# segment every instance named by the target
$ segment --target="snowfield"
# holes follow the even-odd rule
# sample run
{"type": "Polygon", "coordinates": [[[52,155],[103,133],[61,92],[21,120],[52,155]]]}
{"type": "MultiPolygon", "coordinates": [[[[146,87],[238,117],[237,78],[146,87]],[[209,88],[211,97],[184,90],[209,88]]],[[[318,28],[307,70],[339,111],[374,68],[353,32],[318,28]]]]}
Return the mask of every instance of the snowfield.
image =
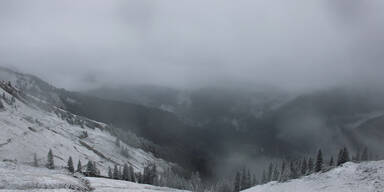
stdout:
{"type": "Polygon", "coordinates": [[[180,190],[163,187],[159,187],[150,185],[141,184],[124,181],[123,181],[108,179],[99,178],[87,177],[87,178],[90,182],[92,188],[94,188],[94,192],[188,192],[186,191],[180,190]]]}
{"type": "Polygon", "coordinates": [[[66,171],[62,169],[60,170],[50,170],[46,168],[42,167],[32,167],[27,165],[23,165],[10,162],[0,162],[0,192],[7,191],[62,191],[87,191],[88,187],[84,181],[78,178],[73,177],[66,171]]]}
{"type": "Polygon", "coordinates": [[[254,187],[243,191],[246,192],[384,192],[384,161],[375,161],[373,162],[353,163],[349,162],[328,172],[310,175],[283,183],[271,182],[270,183],[254,187]]]}

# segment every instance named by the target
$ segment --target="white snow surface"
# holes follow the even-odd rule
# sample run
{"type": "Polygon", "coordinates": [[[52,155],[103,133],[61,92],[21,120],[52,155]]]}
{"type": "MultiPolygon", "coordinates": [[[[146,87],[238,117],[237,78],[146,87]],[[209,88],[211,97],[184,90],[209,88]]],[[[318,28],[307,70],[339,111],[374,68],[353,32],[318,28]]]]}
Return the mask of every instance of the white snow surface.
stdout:
{"type": "Polygon", "coordinates": [[[98,192],[187,192],[180,190],[163,187],[160,187],[123,181],[102,178],[84,177],[80,174],[71,174],[64,169],[49,170],[43,166],[39,167],[33,167],[28,165],[11,162],[0,162],[0,192],[76,192],[85,192],[89,191],[98,192]]]}
{"type": "MultiPolygon", "coordinates": [[[[65,166],[70,155],[72,157],[76,169],[78,160],[81,160],[83,168],[89,160],[96,162],[98,169],[100,169],[102,175],[106,175],[108,167],[113,167],[115,164],[122,165],[126,163],[133,166],[135,172],[142,171],[145,166],[151,163],[155,163],[161,171],[168,168],[171,164],[161,159],[156,158],[151,154],[137,148],[132,147],[122,143],[120,148],[115,145],[116,138],[107,131],[96,128],[94,129],[86,127],[83,128],[77,125],[72,125],[58,117],[55,113],[49,112],[30,105],[27,105],[17,100],[15,104],[10,105],[3,101],[5,109],[0,109],[0,161],[6,160],[26,164],[32,164],[35,152],[37,155],[40,165],[45,165],[49,149],[53,150],[55,164],[58,168],[65,166]],[[121,146],[127,148],[130,157],[121,156],[121,146]],[[89,137],[81,139],[82,131],[87,131],[89,137]],[[95,150],[90,150],[85,144],[91,147],[95,150]]],[[[0,97],[4,92],[7,98],[13,97],[0,88],[0,97]]]]}
{"type": "Polygon", "coordinates": [[[353,163],[351,162],[347,163],[340,167],[335,168],[327,172],[314,174],[297,179],[292,180],[283,183],[273,182],[251,188],[243,191],[246,192],[384,192],[384,161],[372,161],[374,162],[353,163]]]}
{"type": "Polygon", "coordinates": [[[163,187],[159,187],[150,185],[140,184],[126,181],[122,181],[109,179],[99,178],[87,177],[87,178],[90,182],[92,188],[94,188],[94,192],[188,192],[186,191],[180,190],[163,187]]]}
{"type": "Polygon", "coordinates": [[[82,180],[71,175],[66,171],[62,169],[50,170],[46,168],[42,167],[33,167],[26,165],[18,164],[11,162],[0,162],[0,192],[11,191],[55,191],[86,191],[88,188],[82,180]]]}

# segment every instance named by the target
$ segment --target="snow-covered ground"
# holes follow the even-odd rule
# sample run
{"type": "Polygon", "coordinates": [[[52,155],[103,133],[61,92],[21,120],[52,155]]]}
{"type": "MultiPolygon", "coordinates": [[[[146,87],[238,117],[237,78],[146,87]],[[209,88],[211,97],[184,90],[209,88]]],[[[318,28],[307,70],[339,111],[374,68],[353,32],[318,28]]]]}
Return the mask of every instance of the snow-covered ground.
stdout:
{"type": "Polygon", "coordinates": [[[283,183],[271,182],[270,183],[254,187],[243,192],[384,192],[384,161],[372,161],[374,162],[352,163],[350,162],[345,164],[341,167],[336,168],[328,172],[311,175],[283,183]]]}
{"type": "Polygon", "coordinates": [[[139,184],[126,181],[121,181],[101,178],[83,177],[82,175],[78,174],[73,175],[64,169],[60,169],[50,170],[44,167],[34,167],[17,163],[9,162],[0,162],[0,192],[76,192],[83,192],[89,191],[98,192],[187,192],[185,191],[162,187],[150,186],[152,185],[139,184]]]}
{"type": "Polygon", "coordinates": [[[87,191],[88,188],[84,181],[78,178],[73,177],[66,171],[62,169],[50,170],[46,168],[42,167],[33,167],[26,165],[18,164],[11,162],[0,162],[0,192],[9,191],[56,191],[87,191]]]}
{"type": "MultiPolygon", "coordinates": [[[[16,99],[15,103],[11,105],[2,100],[5,109],[0,109],[0,161],[7,160],[27,164],[32,164],[35,152],[41,166],[45,164],[48,151],[52,149],[54,156],[55,165],[59,167],[66,165],[69,156],[72,156],[76,168],[78,160],[81,160],[83,166],[90,160],[96,162],[97,166],[100,170],[102,175],[106,175],[107,167],[112,167],[116,164],[121,166],[125,163],[132,165],[136,172],[142,171],[146,165],[154,163],[158,166],[159,170],[168,168],[171,164],[161,159],[156,158],[151,154],[137,148],[132,147],[122,143],[120,147],[115,146],[116,138],[110,134],[107,130],[96,128],[90,128],[86,126],[72,125],[65,120],[58,117],[55,113],[44,110],[32,104],[26,104],[16,99]],[[129,155],[128,157],[122,155],[121,152],[122,147],[127,148],[129,155]],[[84,138],[82,136],[86,130],[88,137],[84,138]]],[[[0,97],[4,93],[7,98],[12,98],[12,96],[0,88],[0,97]]],[[[101,128],[106,125],[99,123],[101,128]]]]}
{"type": "Polygon", "coordinates": [[[186,191],[168,188],[164,187],[160,187],[149,185],[135,183],[124,181],[114,180],[110,179],[98,178],[87,177],[87,178],[90,182],[92,188],[94,188],[94,192],[186,192],[186,191]]]}

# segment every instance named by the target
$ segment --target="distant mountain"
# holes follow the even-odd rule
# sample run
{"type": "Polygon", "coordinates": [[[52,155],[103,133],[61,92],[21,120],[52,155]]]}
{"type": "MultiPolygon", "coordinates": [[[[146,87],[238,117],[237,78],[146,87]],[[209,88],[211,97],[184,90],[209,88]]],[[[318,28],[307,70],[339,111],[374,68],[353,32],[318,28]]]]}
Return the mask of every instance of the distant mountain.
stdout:
{"type": "MultiPolygon", "coordinates": [[[[276,139],[284,142],[291,149],[295,150],[290,152],[302,152],[314,151],[320,147],[329,151],[333,150],[335,146],[341,146],[346,145],[350,146],[356,150],[360,149],[367,144],[357,131],[363,132],[369,134],[367,130],[358,127],[361,125],[384,114],[384,103],[382,91],[371,89],[341,88],[335,88],[333,89],[325,90],[299,96],[293,100],[283,105],[279,108],[266,116],[263,120],[264,125],[275,130],[276,134],[274,135],[276,139]]],[[[375,152],[383,154],[383,150],[375,152]]],[[[286,149],[282,151],[288,152],[291,150],[286,149]]],[[[369,147],[374,148],[374,146],[369,147]]]]}
{"type": "MultiPolygon", "coordinates": [[[[140,86],[133,88],[128,87],[112,88],[103,88],[91,91],[92,95],[126,101],[138,101],[134,98],[144,98],[150,106],[160,109],[168,109],[186,123],[195,127],[201,127],[205,134],[215,138],[216,143],[211,143],[210,146],[216,146],[215,151],[221,150],[228,151],[220,146],[230,145],[236,149],[253,147],[257,151],[263,151],[264,155],[293,156],[314,151],[320,147],[330,150],[335,146],[349,145],[357,150],[367,143],[361,138],[363,132],[370,135],[373,131],[357,128],[360,123],[369,122],[376,117],[384,114],[384,95],[382,91],[371,88],[333,88],[304,94],[294,97],[279,90],[266,88],[260,89],[249,87],[214,87],[189,90],[179,90],[160,87],[140,86]],[[147,95],[148,91],[152,93],[147,95]]],[[[380,129],[374,132],[384,132],[380,129]]],[[[252,152],[259,156],[259,152],[252,152]]]]}
{"type": "Polygon", "coordinates": [[[227,121],[224,124],[232,123],[231,128],[236,129],[241,128],[237,124],[243,118],[250,116],[257,118],[270,111],[277,108],[291,97],[284,92],[280,90],[267,87],[254,87],[250,86],[234,87],[230,86],[210,87],[188,90],[146,85],[137,85],[135,86],[113,87],[104,87],[86,92],[86,94],[99,97],[101,98],[134,103],[174,113],[186,122],[196,126],[203,126],[212,127],[211,123],[227,121]]]}
{"type": "Polygon", "coordinates": [[[0,69],[0,80],[11,80],[13,84],[35,97],[53,104],[72,113],[109,124],[120,128],[121,133],[132,131],[138,135],[147,139],[154,143],[141,145],[145,150],[150,151],[156,156],[175,162],[190,170],[199,170],[203,176],[211,177],[218,171],[223,172],[230,171],[237,166],[244,166],[244,161],[239,161],[238,158],[247,159],[246,163],[250,164],[264,158],[295,158],[310,154],[320,148],[331,153],[336,153],[336,149],[345,145],[349,146],[353,154],[367,145],[375,155],[383,155],[384,151],[376,146],[383,144],[379,136],[383,135],[384,131],[381,127],[384,114],[384,94],[379,90],[371,88],[335,88],[303,94],[294,97],[276,89],[260,89],[249,87],[214,87],[191,90],[180,90],[163,87],[145,86],[110,88],[103,88],[85,93],[72,92],[56,88],[34,76],[18,73],[5,69],[0,69]]]}
{"type": "Polygon", "coordinates": [[[86,117],[118,127],[122,133],[133,132],[140,136],[150,140],[155,144],[144,143],[140,147],[151,152],[158,157],[174,162],[180,163],[180,165],[190,170],[205,169],[200,167],[200,163],[196,163],[206,156],[204,150],[197,150],[199,145],[194,138],[201,138],[202,140],[209,140],[198,129],[194,129],[180,121],[178,117],[171,113],[161,110],[131,103],[108,100],[85,95],[80,93],[67,91],[63,89],[58,89],[35,76],[17,72],[4,68],[0,68],[0,80],[9,81],[17,88],[39,100],[46,102],[74,114],[86,117]]]}
{"type": "Polygon", "coordinates": [[[183,91],[166,87],[149,85],[131,85],[129,86],[119,86],[115,87],[111,86],[104,86],[100,88],[95,89],[86,91],[85,94],[92,96],[96,96],[100,98],[111,100],[120,101],[137,104],[149,107],[158,108],[162,108],[162,106],[169,106],[173,107],[177,105],[179,101],[179,96],[183,91]]]}

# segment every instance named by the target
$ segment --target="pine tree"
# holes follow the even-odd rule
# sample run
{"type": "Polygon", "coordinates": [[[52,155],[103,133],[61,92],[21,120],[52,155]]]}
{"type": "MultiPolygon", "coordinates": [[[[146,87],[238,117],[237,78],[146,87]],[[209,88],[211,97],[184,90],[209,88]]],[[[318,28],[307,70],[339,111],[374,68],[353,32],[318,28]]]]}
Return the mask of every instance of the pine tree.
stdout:
{"type": "Polygon", "coordinates": [[[267,171],[263,170],[262,175],[262,184],[268,183],[267,182],[267,177],[266,172],[267,171]]]}
{"type": "Polygon", "coordinates": [[[314,168],[314,163],[312,159],[313,158],[309,158],[308,163],[308,173],[312,173],[312,172],[314,168]]]}
{"type": "Polygon", "coordinates": [[[122,180],[122,168],[120,165],[118,168],[118,179],[122,180]]]}
{"type": "Polygon", "coordinates": [[[144,185],[145,184],[149,184],[149,167],[147,166],[145,167],[144,168],[142,177],[144,185]]]}
{"type": "Polygon", "coordinates": [[[275,167],[274,165],[274,169],[272,177],[272,181],[277,181],[279,178],[279,172],[277,164],[275,167]]]}
{"type": "Polygon", "coordinates": [[[246,171],[244,167],[242,170],[241,182],[240,187],[241,191],[242,190],[246,189],[247,184],[246,183],[246,171]]]}
{"type": "Polygon", "coordinates": [[[290,164],[290,179],[294,179],[298,178],[298,172],[294,164],[295,163],[291,161],[290,164]]]}
{"type": "Polygon", "coordinates": [[[267,182],[271,181],[272,180],[273,168],[273,163],[270,163],[268,168],[267,177],[267,182]]]}
{"type": "Polygon", "coordinates": [[[320,172],[322,170],[323,166],[323,161],[322,152],[323,151],[319,150],[317,156],[316,164],[315,168],[315,172],[320,172]]]}
{"type": "Polygon", "coordinates": [[[340,149],[339,154],[338,152],[337,166],[341,165],[343,162],[342,163],[343,159],[343,152],[344,154],[343,149],[340,149]]]}
{"type": "Polygon", "coordinates": [[[285,178],[285,171],[286,173],[285,166],[285,161],[283,160],[281,164],[280,176],[279,181],[283,181],[285,180],[284,176],[285,178]]]}
{"type": "Polygon", "coordinates": [[[365,147],[362,154],[360,159],[362,160],[360,161],[368,161],[368,151],[367,147],[365,147]]]}
{"type": "Polygon", "coordinates": [[[202,191],[202,187],[203,187],[201,184],[201,180],[200,176],[198,172],[194,172],[196,173],[192,173],[192,174],[190,182],[192,186],[192,191],[197,191],[195,192],[202,191]]]}
{"type": "Polygon", "coordinates": [[[302,161],[301,166],[301,175],[305,175],[307,173],[307,169],[308,167],[306,158],[305,157],[302,161]]]}
{"type": "Polygon", "coordinates": [[[47,156],[47,168],[50,169],[54,169],[55,165],[54,167],[54,158],[52,150],[50,149],[47,156]]]}
{"type": "Polygon", "coordinates": [[[332,155],[329,162],[329,166],[334,166],[334,160],[332,155]]]}
{"type": "Polygon", "coordinates": [[[68,160],[67,165],[68,170],[72,173],[74,173],[74,167],[72,157],[70,156],[68,160]]]}
{"type": "Polygon", "coordinates": [[[96,162],[93,162],[93,173],[91,173],[95,176],[96,176],[100,175],[100,171],[98,170],[96,162]]]}
{"type": "Polygon", "coordinates": [[[144,184],[142,183],[144,183],[143,180],[143,174],[142,176],[141,172],[140,172],[136,173],[137,184],[138,183],[144,184]]]}
{"type": "Polygon", "coordinates": [[[94,163],[93,165],[92,161],[88,161],[86,169],[86,175],[89,176],[96,176],[92,174],[94,174],[94,163]]]}
{"type": "Polygon", "coordinates": [[[132,166],[129,167],[130,172],[129,170],[130,176],[130,180],[128,180],[132,182],[136,182],[135,179],[135,175],[134,170],[132,166]]]}
{"type": "Polygon", "coordinates": [[[345,162],[349,162],[350,160],[349,152],[347,148],[345,147],[344,146],[343,155],[343,160],[344,158],[345,162]]]}
{"type": "Polygon", "coordinates": [[[338,166],[350,161],[349,153],[347,148],[345,146],[344,148],[340,150],[337,164],[338,166]]]}
{"type": "Polygon", "coordinates": [[[357,150],[356,155],[355,153],[355,157],[354,155],[352,159],[354,162],[358,162],[362,159],[359,158],[361,157],[360,150],[357,150]]]}
{"type": "Polygon", "coordinates": [[[129,172],[129,168],[127,164],[124,164],[122,176],[122,179],[126,181],[129,181],[130,178],[128,177],[130,176],[129,172]]]}
{"type": "Polygon", "coordinates": [[[39,166],[38,162],[37,155],[38,154],[34,153],[34,160],[33,165],[34,167],[38,167],[39,166]]]}
{"type": "Polygon", "coordinates": [[[111,178],[112,180],[113,176],[112,171],[110,166],[109,168],[108,166],[108,178],[111,178]]]}
{"type": "Polygon", "coordinates": [[[240,189],[241,185],[240,187],[241,179],[240,172],[237,172],[236,175],[234,185],[234,192],[240,192],[241,188],[240,189]]]}
{"type": "Polygon", "coordinates": [[[257,179],[255,174],[253,174],[252,179],[252,186],[256,186],[258,183],[257,184],[257,179]]]}
{"type": "Polygon", "coordinates": [[[246,184],[246,188],[250,188],[252,185],[252,180],[250,170],[247,170],[246,184]]]}
{"type": "Polygon", "coordinates": [[[82,173],[82,165],[80,159],[79,159],[77,168],[76,172],[82,173]]]}
{"type": "Polygon", "coordinates": [[[113,179],[119,179],[119,171],[117,165],[114,166],[113,175],[113,179]]]}
{"type": "Polygon", "coordinates": [[[4,107],[3,103],[2,102],[0,98],[0,109],[3,109],[4,107]]]}
{"type": "MultiPolygon", "coordinates": [[[[157,167],[155,164],[151,166],[150,173],[150,182],[152,185],[156,185],[157,183],[157,167]]],[[[195,177],[197,177],[197,178],[194,178],[197,179],[198,178],[200,180],[200,177],[198,172],[195,173],[195,177]]]]}

